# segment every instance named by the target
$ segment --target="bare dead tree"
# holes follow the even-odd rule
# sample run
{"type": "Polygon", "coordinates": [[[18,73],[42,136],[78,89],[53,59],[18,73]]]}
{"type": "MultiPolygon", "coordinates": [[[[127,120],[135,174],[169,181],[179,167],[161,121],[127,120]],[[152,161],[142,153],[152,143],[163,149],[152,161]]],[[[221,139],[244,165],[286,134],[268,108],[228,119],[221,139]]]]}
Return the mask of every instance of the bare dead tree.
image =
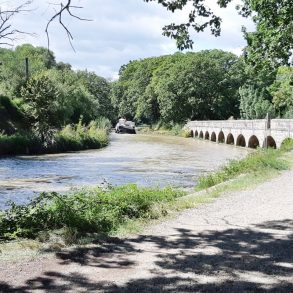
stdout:
{"type": "Polygon", "coordinates": [[[14,28],[11,22],[12,18],[17,14],[18,14],[30,11],[29,6],[32,2],[32,0],[29,0],[14,8],[8,9],[2,9],[0,6],[0,45],[5,45],[12,46],[18,34],[32,34],[14,28]]]}
{"type": "Polygon", "coordinates": [[[74,13],[73,12],[74,9],[81,9],[84,7],[73,5],[72,4],[72,0],[67,0],[67,1],[64,5],[61,1],[61,3],[57,5],[61,7],[57,10],[55,14],[51,17],[47,24],[45,31],[47,36],[48,45],[48,49],[50,46],[50,42],[49,27],[56,19],[65,31],[67,35],[70,44],[73,50],[75,51],[72,43],[73,37],[72,33],[70,31],[63,21],[63,16],[66,15],[77,19],[83,21],[92,21],[89,19],[83,18],[79,16],[74,13]]]}

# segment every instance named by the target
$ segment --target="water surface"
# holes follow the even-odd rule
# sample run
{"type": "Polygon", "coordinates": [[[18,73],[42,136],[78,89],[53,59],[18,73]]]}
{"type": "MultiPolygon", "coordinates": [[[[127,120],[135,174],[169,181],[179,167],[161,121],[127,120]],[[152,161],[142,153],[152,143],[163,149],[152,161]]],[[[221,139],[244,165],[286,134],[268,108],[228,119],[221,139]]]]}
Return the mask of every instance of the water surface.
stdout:
{"type": "Polygon", "coordinates": [[[58,191],[63,192],[71,188],[100,184],[105,181],[114,185],[119,185],[129,183],[134,183],[144,186],[163,186],[170,185],[188,188],[195,186],[198,178],[201,174],[215,169],[229,160],[245,156],[249,150],[246,149],[203,141],[165,136],[131,135],[111,134],[111,144],[105,149],[54,155],[32,156],[23,156],[0,159],[0,208],[5,206],[6,200],[12,200],[18,203],[25,203],[36,194],[42,191],[58,191]]]}

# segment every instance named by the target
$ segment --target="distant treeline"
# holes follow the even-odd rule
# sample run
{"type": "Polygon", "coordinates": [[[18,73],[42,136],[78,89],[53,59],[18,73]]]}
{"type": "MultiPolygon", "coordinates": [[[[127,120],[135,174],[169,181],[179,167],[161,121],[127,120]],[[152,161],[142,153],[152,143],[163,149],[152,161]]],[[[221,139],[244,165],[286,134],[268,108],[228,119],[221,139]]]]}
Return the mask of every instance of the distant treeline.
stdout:
{"type": "Polygon", "coordinates": [[[293,99],[292,94],[293,72],[291,67],[272,68],[268,66],[257,70],[250,65],[246,65],[243,58],[230,53],[219,50],[207,50],[196,53],[177,53],[173,55],[138,60],[121,67],[119,74],[119,80],[112,84],[111,98],[113,105],[118,115],[124,115],[141,122],[154,123],[160,120],[164,123],[182,123],[189,119],[227,119],[231,116],[248,119],[264,118],[267,112],[276,117],[293,117],[293,99]]]}
{"type": "Polygon", "coordinates": [[[245,64],[244,59],[231,53],[218,50],[208,50],[195,53],[190,52],[132,61],[121,67],[118,81],[110,82],[92,72],[72,70],[71,65],[56,61],[54,53],[46,49],[26,44],[18,47],[14,50],[0,48],[0,154],[7,153],[4,149],[9,149],[11,153],[22,144],[20,152],[30,153],[35,151],[32,146],[38,145],[42,152],[50,149],[54,151],[89,148],[104,145],[104,143],[93,143],[96,139],[81,138],[81,130],[93,133],[93,129],[108,128],[120,115],[137,122],[153,124],[159,122],[165,124],[183,123],[189,119],[227,119],[231,116],[248,119],[264,118],[268,112],[274,117],[293,118],[293,72],[292,67],[273,68],[267,65],[256,70],[252,65],[245,64]],[[57,144],[62,132],[62,148],[57,144]],[[28,71],[25,67],[26,57],[28,61],[28,71]]]}

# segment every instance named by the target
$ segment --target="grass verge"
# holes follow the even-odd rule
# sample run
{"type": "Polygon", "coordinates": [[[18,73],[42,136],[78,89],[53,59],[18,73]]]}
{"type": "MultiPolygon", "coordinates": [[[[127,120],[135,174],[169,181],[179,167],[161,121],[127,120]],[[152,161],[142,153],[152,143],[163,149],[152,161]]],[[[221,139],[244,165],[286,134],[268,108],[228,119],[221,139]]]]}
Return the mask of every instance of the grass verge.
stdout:
{"type": "Polygon", "coordinates": [[[270,173],[286,170],[290,168],[290,163],[285,158],[286,154],[293,149],[293,140],[289,139],[283,143],[280,149],[276,150],[272,149],[259,149],[255,152],[250,154],[245,158],[241,160],[234,160],[230,161],[228,165],[225,166],[218,171],[214,173],[207,175],[201,176],[197,185],[196,190],[200,190],[208,188],[238,177],[240,175],[246,175],[253,174],[253,176],[257,178],[262,177],[266,177],[270,173]]]}

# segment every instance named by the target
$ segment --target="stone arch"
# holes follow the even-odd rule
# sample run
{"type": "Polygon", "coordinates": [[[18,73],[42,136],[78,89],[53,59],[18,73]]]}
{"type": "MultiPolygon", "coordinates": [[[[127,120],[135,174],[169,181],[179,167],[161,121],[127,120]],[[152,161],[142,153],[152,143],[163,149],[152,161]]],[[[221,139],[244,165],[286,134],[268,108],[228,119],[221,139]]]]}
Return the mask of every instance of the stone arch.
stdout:
{"type": "Polygon", "coordinates": [[[246,141],[243,135],[241,133],[237,138],[236,142],[236,146],[238,146],[245,147],[246,145],[246,141]]]}
{"type": "Polygon", "coordinates": [[[215,132],[212,132],[211,137],[211,141],[216,142],[216,136],[215,132]]]}
{"type": "Polygon", "coordinates": [[[190,132],[190,135],[193,139],[194,135],[194,131],[192,129],[190,132]]]}
{"type": "Polygon", "coordinates": [[[273,148],[276,149],[276,143],[273,137],[271,136],[267,136],[264,141],[264,143],[263,147],[269,148],[273,148]]]}
{"type": "Polygon", "coordinates": [[[199,134],[197,130],[195,130],[194,135],[194,137],[198,137],[199,134]]]}
{"type": "Polygon", "coordinates": [[[226,140],[226,144],[234,145],[234,136],[230,133],[229,133],[226,140]]]}
{"type": "Polygon", "coordinates": [[[200,139],[203,139],[203,131],[200,131],[199,136],[200,139]]]}
{"type": "Polygon", "coordinates": [[[248,147],[251,148],[256,148],[260,146],[260,144],[258,138],[254,135],[252,135],[249,140],[248,143],[248,147]]]}
{"type": "Polygon", "coordinates": [[[209,140],[209,138],[210,136],[208,131],[206,131],[205,134],[205,140],[209,140]]]}
{"type": "Polygon", "coordinates": [[[225,137],[223,131],[220,131],[218,135],[218,143],[224,143],[225,141],[225,137]]]}

